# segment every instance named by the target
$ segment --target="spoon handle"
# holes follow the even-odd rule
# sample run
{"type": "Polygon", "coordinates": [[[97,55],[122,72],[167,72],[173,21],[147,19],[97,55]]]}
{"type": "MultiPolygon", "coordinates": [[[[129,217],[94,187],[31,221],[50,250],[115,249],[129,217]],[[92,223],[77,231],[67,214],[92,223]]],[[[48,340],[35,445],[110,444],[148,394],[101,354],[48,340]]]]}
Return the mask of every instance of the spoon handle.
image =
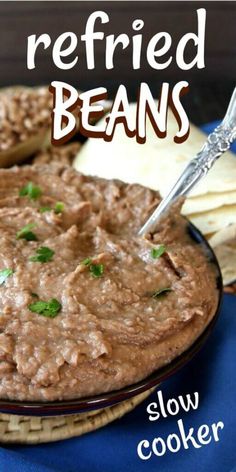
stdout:
{"type": "Polygon", "coordinates": [[[144,225],[139,232],[139,235],[143,235],[148,232],[154,229],[157,222],[174,202],[178,197],[186,195],[191,191],[196,184],[200,181],[202,177],[206,175],[213,165],[222,154],[229,149],[230,145],[236,138],[236,87],[233,93],[225,116],[222,122],[208,137],[205,143],[200,151],[189,163],[178,180],[169,193],[161,202],[151,216],[144,225]]]}

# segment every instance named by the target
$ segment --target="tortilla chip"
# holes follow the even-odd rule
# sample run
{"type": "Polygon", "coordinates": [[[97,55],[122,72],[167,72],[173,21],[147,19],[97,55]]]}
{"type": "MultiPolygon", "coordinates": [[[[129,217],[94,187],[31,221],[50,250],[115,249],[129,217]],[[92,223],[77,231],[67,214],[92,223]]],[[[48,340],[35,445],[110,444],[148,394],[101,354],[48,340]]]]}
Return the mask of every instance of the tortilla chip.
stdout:
{"type": "Polygon", "coordinates": [[[227,244],[221,245],[215,248],[215,252],[219,262],[221,269],[223,277],[224,285],[227,285],[233,283],[236,279],[236,240],[234,240],[227,244]]]}
{"type": "Polygon", "coordinates": [[[197,213],[189,215],[189,219],[198,227],[203,234],[215,233],[232,224],[236,224],[236,205],[230,205],[226,206],[223,206],[219,208],[209,211],[210,212],[197,213]]]}
{"type": "MultiPolygon", "coordinates": [[[[206,139],[205,135],[192,124],[189,137],[184,143],[178,144],[172,141],[179,127],[172,113],[169,109],[168,116],[167,136],[163,140],[157,137],[150,122],[147,117],[147,140],[145,144],[138,144],[135,139],[127,137],[122,124],[118,124],[111,142],[106,142],[100,139],[90,138],[84,145],[74,161],[74,167],[83,173],[89,175],[95,175],[106,178],[117,178],[130,183],[139,183],[155,190],[159,190],[162,196],[166,195],[190,160],[198,153],[206,139]]],[[[207,193],[222,193],[236,191],[236,157],[228,151],[219,159],[209,173],[191,194],[193,196],[205,195],[207,193]]],[[[131,104],[131,116],[135,127],[136,104],[131,104]]]]}
{"type": "Polygon", "coordinates": [[[216,233],[212,235],[208,238],[209,244],[214,248],[218,246],[229,242],[230,241],[236,240],[236,224],[232,224],[234,225],[230,225],[216,233]]]}
{"type": "Polygon", "coordinates": [[[195,197],[191,197],[187,198],[184,204],[182,211],[184,215],[188,215],[194,213],[200,213],[204,212],[226,205],[236,204],[236,191],[234,192],[222,193],[207,193],[207,194],[195,197]]]}

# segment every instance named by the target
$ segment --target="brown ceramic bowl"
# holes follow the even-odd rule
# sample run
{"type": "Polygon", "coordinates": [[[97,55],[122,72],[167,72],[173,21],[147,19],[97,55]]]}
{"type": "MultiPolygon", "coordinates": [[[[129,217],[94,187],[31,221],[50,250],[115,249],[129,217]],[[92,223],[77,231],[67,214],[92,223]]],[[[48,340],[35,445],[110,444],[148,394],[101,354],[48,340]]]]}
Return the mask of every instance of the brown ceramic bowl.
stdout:
{"type": "Polygon", "coordinates": [[[110,406],[123,401],[149,389],[156,386],[189,362],[200,349],[203,345],[211,333],[219,314],[221,305],[223,290],[223,286],[221,273],[219,265],[215,255],[211,247],[197,228],[189,222],[188,227],[189,234],[195,242],[202,245],[208,259],[215,266],[216,272],[216,278],[218,294],[218,305],[214,316],[204,331],[192,345],[189,349],[176,358],[169,364],[158,370],[146,378],[139,382],[131,385],[120,390],[94,396],[94,397],[79,399],[78,400],[51,402],[46,403],[38,402],[25,402],[4,400],[0,400],[0,413],[14,414],[28,416],[53,416],[74,414],[99,409],[110,406]]]}

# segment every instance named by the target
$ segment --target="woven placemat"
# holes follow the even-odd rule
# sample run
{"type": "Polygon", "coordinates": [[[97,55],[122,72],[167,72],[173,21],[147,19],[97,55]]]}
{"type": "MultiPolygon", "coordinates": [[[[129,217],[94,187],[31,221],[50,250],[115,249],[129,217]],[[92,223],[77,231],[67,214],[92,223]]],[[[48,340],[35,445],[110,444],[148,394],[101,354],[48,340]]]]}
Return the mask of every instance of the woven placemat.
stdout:
{"type": "Polygon", "coordinates": [[[34,444],[57,441],[82,435],[100,428],[121,417],[132,410],[150,395],[154,389],[151,389],[130,399],[110,407],[90,412],[67,416],[47,417],[30,417],[4,414],[0,414],[0,442],[5,443],[21,443],[34,444]]]}

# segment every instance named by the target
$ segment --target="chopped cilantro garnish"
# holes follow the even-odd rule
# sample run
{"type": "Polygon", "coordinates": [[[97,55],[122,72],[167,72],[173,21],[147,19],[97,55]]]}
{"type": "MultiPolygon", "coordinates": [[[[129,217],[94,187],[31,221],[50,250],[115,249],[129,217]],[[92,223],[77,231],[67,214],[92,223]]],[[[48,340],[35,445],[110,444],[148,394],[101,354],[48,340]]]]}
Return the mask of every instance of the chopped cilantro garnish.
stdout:
{"type": "Polygon", "coordinates": [[[20,230],[17,232],[16,237],[18,239],[25,239],[28,241],[35,241],[37,240],[37,236],[31,231],[34,227],[35,229],[36,224],[32,223],[33,224],[28,224],[20,230]]]}
{"type": "Polygon", "coordinates": [[[152,248],[150,252],[152,258],[155,259],[156,259],[162,256],[166,250],[166,248],[164,244],[162,244],[155,248],[152,248]]]}
{"type": "Polygon", "coordinates": [[[167,288],[158,289],[160,290],[155,291],[152,295],[153,298],[156,298],[168,292],[170,292],[173,290],[169,287],[165,287],[167,288]]]}
{"type": "Polygon", "coordinates": [[[64,204],[61,202],[56,202],[54,209],[54,212],[57,214],[62,213],[64,209],[64,204]]]}
{"type": "Polygon", "coordinates": [[[86,258],[80,263],[86,266],[90,265],[92,263],[92,259],[90,258],[86,258]]]}
{"type": "Polygon", "coordinates": [[[39,300],[27,306],[31,312],[39,313],[38,314],[46,317],[53,318],[57,316],[62,307],[62,306],[59,301],[55,299],[52,299],[47,302],[42,300],[39,300]]]}
{"type": "Polygon", "coordinates": [[[42,207],[38,210],[42,213],[48,212],[54,210],[55,214],[59,214],[63,212],[64,208],[64,203],[60,202],[56,202],[54,209],[48,206],[42,207]]]}
{"type": "Polygon", "coordinates": [[[41,207],[39,210],[41,214],[42,213],[48,212],[52,210],[50,207],[46,206],[45,207],[41,207]]]}
{"type": "Polygon", "coordinates": [[[34,200],[38,198],[42,195],[42,189],[41,191],[40,187],[36,186],[31,182],[28,183],[28,184],[19,191],[19,196],[23,197],[24,196],[28,196],[29,198],[34,200]]]}
{"type": "Polygon", "coordinates": [[[102,276],[102,275],[104,271],[104,265],[102,264],[90,264],[89,269],[93,277],[97,278],[102,276]]]}
{"type": "Polygon", "coordinates": [[[11,269],[7,268],[0,271],[0,285],[3,285],[7,278],[12,275],[14,271],[11,269]]]}
{"type": "Polygon", "coordinates": [[[40,262],[44,263],[50,261],[55,253],[54,252],[53,250],[47,247],[42,246],[36,250],[36,255],[31,257],[30,256],[30,261],[35,262],[40,262]]]}
{"type": "Polygon", "coordinates": [[[91,272],[92,276],[96,278],[101,277],[104,271],[104,265],[102,264],[96,264],[92,263],[92,259],[90,258],[85,258],[85,259],[81,261],[81,265],[82,264],[89,267],[89,271],[91,272]]]}

